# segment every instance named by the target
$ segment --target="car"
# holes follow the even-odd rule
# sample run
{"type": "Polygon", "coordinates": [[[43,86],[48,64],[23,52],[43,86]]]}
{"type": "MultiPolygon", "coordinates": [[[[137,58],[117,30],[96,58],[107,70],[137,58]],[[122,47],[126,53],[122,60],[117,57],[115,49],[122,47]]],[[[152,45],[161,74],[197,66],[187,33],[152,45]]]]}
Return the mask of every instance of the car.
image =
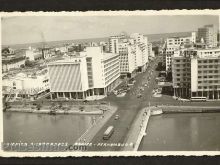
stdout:
{"type": "Polygon", "coordinates": [[[108,103],[104,101],[99,104],[106,104],[108,103]]]}
{"type": "Polygon", "coordinates": [[[119,115],[115,115],[115,120],[118,120],[119,119],[119,115]]]}
{"type": "Polygon", "coordinates": [[[137,96],[137,98],[141,98],[142,96],[143,95],[139,93],[137,96]]]}

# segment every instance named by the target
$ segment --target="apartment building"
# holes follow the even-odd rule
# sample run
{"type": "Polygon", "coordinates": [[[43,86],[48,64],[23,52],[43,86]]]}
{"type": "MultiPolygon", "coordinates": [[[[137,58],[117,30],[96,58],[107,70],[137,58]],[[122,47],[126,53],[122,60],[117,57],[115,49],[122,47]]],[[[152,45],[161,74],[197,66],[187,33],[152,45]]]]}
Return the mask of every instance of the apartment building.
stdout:
{"type": "Polygon", "coordinates": [[[128,42],[121,42],[119,45],[119,51],[120,67],[120,74],[123,76],[129,77],[133,77],[135,74],[135,68],[136,70],[135,63],[135,51],[134,53],[132,45],[128,42]]]}
{"type": "Polygon", "coordinates": [[[119,59],[119,55],[114,53],[104,53],[101,47],[87,47],[86,51],[78,53],[78,54],[67,59],[62,60],[58,61],[48,64],[50,84],[50,88],[52,99],[63,98],[73,99],[77,100],[88,99],[97,99],[102,98],[107,95],[107,93],[114,89],[119,83],[120,71],[119,59]]]}
{"type": "Polygon", "coordinates": [[[176,37],[171,37],[167,38],[166,43],[166,44],[163,57],[163,65],[167,66],[166,67],[166,71],[168,72],[171,72],[171,65],[172,61],[171,56],[175,53],[173,52],[179,49],[181,45],[190,44],[192,44],[196,42],[196,32],[192,32],[191,35],[192,36],[176,37]]]}
{"type": "Polygon", "coordinates": [[[209,47],[216,47],[217,45],[217,31],[215,27],[213,26],[215,25],[206,25],[203,27],[198,29],[198,41],[199,43],[202,39],[203,40],[205,44],[209,47]]]}
{"type": "Polygon", "coordinates": [[[126,35],[122,33],[122,34],[114,36],[110,36],[109,41],[109,51],[112,53],[119,53],[119,43],[122,39],[126,39],[126,35]]]}
{"type": "Polygon", "coordinates": [[[174,96],[186,98],[197,97],[205,97],[212,100],[220,100],[220,48],[211,48],[209,49],[189,49],[181,51],[180,53],[173,56],[173,60],[172,69],[173,80],[174,96]]]}
{"type": "Polygon", "coordinates": [[[125,34],[121,33],[123,34],[116,36],[111,36],[109,40],[110,50],[110,52],[114,53],[118,53],[120,57],[120,72],[122,76],[130,77],[134,76],[136,71],[140,71],[141,72],[146,70],[146,65],[148,62],[148,42],[147,38],[143,35],[138,33],[134,33],[129,36],[131,37],[127,37],[125,34]]]}

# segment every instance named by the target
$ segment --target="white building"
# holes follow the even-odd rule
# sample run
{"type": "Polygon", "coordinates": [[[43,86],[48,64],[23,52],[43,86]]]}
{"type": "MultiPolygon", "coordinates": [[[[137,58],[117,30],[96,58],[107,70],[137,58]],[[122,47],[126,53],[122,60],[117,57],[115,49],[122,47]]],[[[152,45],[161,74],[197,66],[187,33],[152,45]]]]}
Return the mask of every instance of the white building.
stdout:
{"type": "Polygon", "coordinates": [[[2,71],[5,72],[10,71],[8,70],[19,68],[23,65],[24,67],[25,63],[25,58],[23,57],[20,57],[16,58],[8,58],[10,59],[6,58],[3,58],[2,61],[2,71]]]}
{"type": "Polygon", "coordinates": [[[52,99],[60,98],[77,99],[98,99],[103,97],[107,95],[107,93],[114,89],[119,83],[120,70],[119,65],[119,55],[112,53],[104,53],[100,47],[87,47],[85,52],[80,52],[79,56],[74,56],[70,58],[58,61],[48,64],[49,72],[50,84],[50,88],[52,99]]]}
{"type": "Polygon", "coordinates": [[[49,81],[47,72],[46,68],[38,73],[30,75],[29,75],[25,73],[18,73],[17,75],[11,76],[5,76],[2,81],[3,85],[2,85],[5,90],[3,90],[3,94],[7,95],[11,95],[10,98],[12,95],[12,99],[16,97],[18,96],[16,95],[20,95],[20,97],[24,97],[26,98],[32,96],[34,96],[35,97],[43,92],[47,91],[48,93],[49,89],[49,81]]]}
{"type": "Polygon", "coordinates": [[[144,35],[137,33],[133,33],[135,34],[131,34],[130,38],[133,40],[129,40],[132,42],[130,43],[134,43],[133,49],[135,57],[135,68],[136,66],[139,71],[145,71],[146,67],[146,65],[148,62],[148,57],[149,59],[148,52],[148,41],[147,37],[144,36],[144,35]]]}
{"type": "Polygon", "coordinates": [[[43,55],[41,50],[31,48],[30,46],[28,50],[27,49],[25,54],[26,58],[27,58],[31,61],[35,61],[38,60],[43,59],[43,55]]]}
{"type": "Polygon", "coordinates": [[[174,96],[185,98],[198,97],[205,97],[212,100],[220,100],[220,48],[199,49],[195,48],[191,48],[187,49],[185,48],[174,54],[172,58],[173,63],[172,64],[172,76],[173,80],[174,96]]]}
{"type": "Polygon", "coordinates": [[[168,72],[172,71],[171,70],[171,63],[172,65],[171,57],[174,53],[174,51],[179,49],[181,45],[190,44],[191,44],[195,43],[196,39],[196,34],[197,33],[193,32],[192,31],[191,36],[179,37],[171,37],[167,38],[166,43],[166,45],[163,58],[166,58],[162,60],[165,62],[166,70],[168,72]]]}
{"type": "Polygon", "coordinates": [[[150,58],[154,58],[155,56],[155,54],[153,50],[152,49],[152,43],[148,43],[148,55],[150,58]]]}
{"type": "Polygon", "coordinates": [[[126,38],[127,37],[123,34],[122,34],[115,36],[111,36],[109,39],[109,51],[112,53],[119,53],[119,44],[121,40],[126,38]]]}
{"type": "Polygon", "coordinates": [[[135,62],[135,51],[133,45],[128,42],[121,42],[119,45],[120,64],[120,71],[121,75],[123,75],[129,77],[133,77],[135,69],[136,69],[135,62]]]}

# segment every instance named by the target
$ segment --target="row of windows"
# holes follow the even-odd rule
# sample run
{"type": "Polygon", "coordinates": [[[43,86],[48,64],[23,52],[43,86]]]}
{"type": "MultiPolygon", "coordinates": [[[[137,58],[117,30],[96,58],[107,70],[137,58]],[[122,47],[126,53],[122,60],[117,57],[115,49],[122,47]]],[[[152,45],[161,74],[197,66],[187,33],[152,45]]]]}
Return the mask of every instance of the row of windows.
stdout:
{"type": "Polygon", "coordinates": [[[178,63],[179,62],[190,62],[190,59],[184,59],[182,60],[178,59],[174,61],[178,63]]]}
{"type": "MultiPolygon", "coordinates": [[[[185,72],[186,71],[190,72],[191,70],[191,68],[186,68],[182,69],[183,72],[184,71],[185,72]]],[[[180,72],[181,70],[181,69],[176,69],[176,72],[180,72]]]]}
{"type": "Polygon", "coordinates": [[[216,83],[220,82],[220,81],[216,80],[211,80],[207,81],[198,81],[199,84],[204,83],[216,83]]]}
{"type": "MultiPolygon", "coordinates": [[[[217,63],[218,63],[218,59],[214,59],[216,60],[198,60],[198,63],[214,63],[212,62],[217,63]]],[[[219,60],[219,62],[220,62],[220,61],[219,60]]]]}
{"type": "Polygon", "coordinates": [[[203,66],[199,65],[198,68],[216,68],[217,70],[218,66],[208,65],[210,66],[205,65],[203,66]]]}
{"type": "Polygon", "coordinates": [[[119,70],[117,70],[118,74],[116,74],[111,77],[108,78],[110,79],[105,79],[105,84],[107,84],[112,81],[117,77],[118,77],[120,73],[119,70]]]}
{"type": "Polygon", "coordinates": [[[175,85],[180,86],[190,87],[190,84],[186,83],[180,83],[182,84],[178,83],[175,85]]]}
{"type": "Polygon", "coordinates": [[[215,71],[211,70],[209,71],[205,71],[201,72],[203,71],[198,71],[198,73],[218,73],[218,71],[216,69],[215,71]]]}
{"type": "Polygon", "coordinates": [[[218,76],[198,76],[198,78],[220,78],[220,76],[216,75],[218,76]]]}
{"type": "Polygon", "coordinates": [[[105,69],[105,76],[107,76],[114,70],[119,68],[119,65],[114,65],[113,67],[109,68],[107,69],[109,70],[105,69]]]}
{"type": "Polygon", "coordinates": [[[204,87],[200,86],[199,85],[198,89],[217,89],[217,85],[216,87],[210,86],[202,86],[204,87]]]}
{"type": "Polygon", "coordinates": [[[178,67],[183,66],[184,67],[188,66],[189,68],[190,64],[189,63],[187,64],[177,64],[174,66],[178,67]]]}
{"type": "MultiPolygon", "coordinates": [[[[109,64],[108,67],[105,67],[104,72],[106,72],[109,71],[110,69],[113,68],[114,66],[119,65],[119,61],[117,62],[109,64]]],[[[107,65],[106,65],[107,66],[107,65]]]]}
{"type": "MultiPolygon", "coordinates": [[[[190,78],[183,78],[182,81],[190,81],[190,78]]],[[[181,79],[180,78],[176,78],[176,81],[181,81],[181,79]]]]}

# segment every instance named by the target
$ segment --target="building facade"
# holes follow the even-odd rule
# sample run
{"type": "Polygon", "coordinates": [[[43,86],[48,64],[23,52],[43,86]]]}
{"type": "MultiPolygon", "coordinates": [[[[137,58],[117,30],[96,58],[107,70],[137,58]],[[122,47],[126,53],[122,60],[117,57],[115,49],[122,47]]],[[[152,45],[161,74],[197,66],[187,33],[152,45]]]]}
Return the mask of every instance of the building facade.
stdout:
{"type": "Polygon", "coordinates": [[[177,50],[182,46],[186,44],[194,44],[196,41],[196,34],[197,33],[193,32],[192,31],[191,36],[179,37],[173,37],[167,38],[166,43],[166,44],[163,56],[163,65],[167,66],[166,67],[166,71],[168,72],[171,72],[171,68],[172,60],[171,56],[173,55],[175,50],[177,50]]]}
{"type": "Polygon", "coordinates": [[[3,91],[3,95],[8,95],[11,99],[12,100],[18,98],[26,98],[35,97],[35,98],[43,92],[49,92],[49,81],[47,71],[47,69],[43,69],[45,70],[40,71],[36,74],[32,75],[29,75],[25,73],[18,73],[17,75],[11,76],[5,76],[2,81],[3,85],[2,86],[4,90],[3,91]]]}
{"type": "Polygon", "coordinates": [[[173,56],[173,60],[172,69],[173,80],[174,96],[186,98],[197,97],[205,97],[212,100],[220,100],[220,48],[213,48],[211,49],[190,49],[182,51],[179,55],[173,56]]]}
{"type": "Polygon", "coordinates": [[[19,68],[23,65],[24,67],[25,63],[25,58],[23,57],[15,57],[11,58],[2,58],[2,71],[5,72],[10,71],[8,70],[19,68]]]}
{"type": "Polygon", "coordinates": [[[29,47],[28,51],[27,49],[25,55],[27,59],[29,59],[31,61],[35,61],[40,60],[44,58],[43,55],[42,51],[37,49],[32,49],[34,48],[29,47]]]}
{"type": "Polygon", "coordinates": [[[119,84],[120,69],[119,66],[119,55],[112,53],[104,53],[100,47],[87,47],[85,52],[80,52],[79,56],[74,56],[68,59],[58,61],[48,64],[49,72],[50,84],[50,88],[52,99],[63,98],[78,100],[89,99],[98,99],[103,96],[105,96],[119,84]]]}

